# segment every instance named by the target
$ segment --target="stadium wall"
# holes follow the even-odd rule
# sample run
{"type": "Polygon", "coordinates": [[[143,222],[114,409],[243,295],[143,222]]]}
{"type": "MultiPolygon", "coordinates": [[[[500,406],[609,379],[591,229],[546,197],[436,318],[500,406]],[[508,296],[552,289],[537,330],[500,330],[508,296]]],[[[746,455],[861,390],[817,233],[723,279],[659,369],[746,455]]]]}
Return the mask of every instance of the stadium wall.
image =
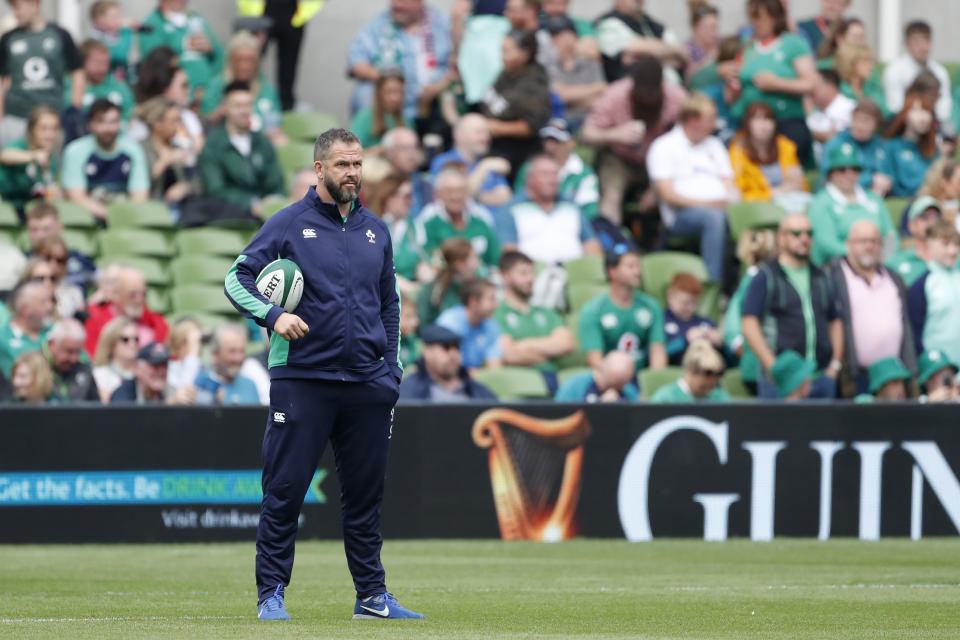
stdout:
{"type": "MultiPolygon", "coordinates": [[[[960,434],[957,407],[905,405],[810,405],[638,406],[527,404],[514,407],[398,405],[382,520],[387,538],[491,538],[556,540],[576,535],[647,540],[656,537],[690,536],[721,540],[729,536],[768,540],[776,536],[876,538],[890,536],[956,535],[960,524],[960,434]]],[[[5,441],[0,454],[0,543],[213,541],[254,539],[260,495],[259,450],[267,414],[265,408],[114,408],[57,407],[44,409],[0,408],[5,441]]],[[[329,450],[312,484],[302,512],[302,538],[339,538],[338,484],[329,450]]]]}

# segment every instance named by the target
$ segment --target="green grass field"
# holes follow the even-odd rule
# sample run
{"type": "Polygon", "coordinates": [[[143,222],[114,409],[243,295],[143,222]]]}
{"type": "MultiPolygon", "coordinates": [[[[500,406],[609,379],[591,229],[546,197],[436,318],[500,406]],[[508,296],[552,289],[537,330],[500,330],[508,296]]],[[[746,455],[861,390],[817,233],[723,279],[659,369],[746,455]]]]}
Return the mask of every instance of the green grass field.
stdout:
{"type": "Polygon", "coordinates": [[[389,586],[404,604],[427,614],[427,621],[352,621],[353,594],[339,542],[305,542],[298,545],[293,581],[286,597],[293,621],[268,623],[256,621],[252,544],[80,546],[0,546],[0,638],[120,639],[155,638],[201,639],[216,638],[679,638],[960,639],[960,539],[932,539],[919,542],[888,540],[882,542],[781,540],[770,543],[663,540],[644,544],[598,540],[581,540],[552,545],[482,541],[388,541],[384,554],[389,586]]]}

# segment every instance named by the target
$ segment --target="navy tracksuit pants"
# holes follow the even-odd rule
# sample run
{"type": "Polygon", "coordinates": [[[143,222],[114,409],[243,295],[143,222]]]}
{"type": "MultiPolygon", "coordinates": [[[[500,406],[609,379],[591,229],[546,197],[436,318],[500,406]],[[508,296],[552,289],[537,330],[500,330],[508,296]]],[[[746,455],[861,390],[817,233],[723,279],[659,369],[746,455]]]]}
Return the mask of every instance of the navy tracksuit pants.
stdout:
{"type": "Polygon", "coordinates": [[[332,443],[341,491],[341,508],[346,558],[359,598],[386,592],[384,570],[380,561],[381,546],[380,513],[392,425],[392,412],[399,393],[399,385],[389,372],[375,379],[365,382],[344,382],[304,379],[280,379],[272,381],[270,411],[263,443],[263,497],[257,537],[256,576],[260,602],[272,595],[277,585],[288,585],[291,577],[298,520],[304,497],[328,441],[332,443]]]}

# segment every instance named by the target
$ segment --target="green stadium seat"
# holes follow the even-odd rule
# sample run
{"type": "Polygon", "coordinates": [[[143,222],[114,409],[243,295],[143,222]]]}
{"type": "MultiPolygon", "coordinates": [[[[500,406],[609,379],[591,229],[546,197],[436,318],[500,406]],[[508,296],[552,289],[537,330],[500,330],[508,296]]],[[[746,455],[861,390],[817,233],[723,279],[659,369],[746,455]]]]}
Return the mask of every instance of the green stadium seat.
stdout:
{"type": "Polygon", "coordinates": [[[135,268],[142,273],[148,285],[152,287],[168,287],[171,283],[170,275],[163,259],[134,255],[112,255],[98,261],[98,266],[102,268],[112,264],[121,264],[135,268]]]}
{"type": "Polygon", "coordinates": [[[595,147],[584,145],[578,145],[575,149],[575,153],[580,156],[584,163],[588,167],[593,167],[596,159],[597,151],[595,147]]]}
{"type": "Polygon", "coordinates": [[[152,200],[143,202],[121,201],[110,204],[107,209],[107,221],[110,228],[140,228],[171,229],[175,227],[169,208],[164,202],[152,200]]]}
{"type": "Polygon", "coordinates": [[[578,314],[580,310],[586,302],[603,293],[607,290],[607,285],[602,283],[592,282],[578,283],[580,282],[568,282],[567,293],[567,297],[571,314],[578,314]]]}
{"type": "Polygon", "coordinates": [[[517,400],[535,398],[548,398],[550,395],[542,375],[536,369],[521,367],[502,367],[498,369],[480,370],[475,375],[475,379],[486,386],[496,395],[499,400],[517,400]]]}
{"type": "Polygon", "coordinates": [[[269,198],[271,199],[266,199],[261,202],[261,219],[265,221],[284,208],[292,204],[292,202],[284,198],[269,198]]]}
{"type": "Polygon", "coordinates": [[[146,297],[146,302],[149,309],[156,313],[164,314],[170,312],[170,298],[168,290],[164,287],[148,287],[146,297]]]}
{"type": "Polygon", "coordinates": [[[579,317],[578,310],[567,315],[566,322],[567,328],[571,331],[576,347],[574,351],[555,360],[555,364],[561,369],[576,368],[582,368],[586,366],[586,362],[584,354],[580,348],[578,327],[579,317]]]}
{"type": "Polygon", "coordinates": [[[0,228],[11,229],[16,229],[22,226],[15,210],[11,205],[5,202],[0,202],[0,228]]]}
{"type": "Polygon", "coordinates": [[[195,321],[206,331],[212,331],[225,322],[234,321],[239,321],[240,316],[231,317],[221,314],[200,312],[181,311],[173,313],[168,313],[165,318],[170,326],[182,319],[189,318],[195,321]]]}
{"type": "Polygon", "coordinates": [[[117,229],[106,229],[100,233],[100,242],[101,256],[117,256],[138,255],[162,258],[171,258],[176,252],[167,237],[163,232],[151,229],[142,229],[121,228],[117,229]]]}
{"type": "Polygon", "coordinates": [[[20,238],[20,234],[16,229],[0,228],[0,244],[6,244],[17,248],[21,248],[19,242],[20,238]]]}
{"type": "Polygon", "coordinates": [[[67,227],[60,234],[69,249],[75,250],[89,257],[96,257],[99,253],[99,243],[97,231],[67,227]]]}
{"type": "Polygon", "coordinates": [[[729,226],[732,238],[737,241],[742,233],[749,229],[776,229],[780,221],[788,213],[783,208],[775,204],[767,202],[740,202],[729,205],[727,210],[729,226]]]}
{"type": "Polygon", "coordinates": [[[192,284],[194,285],[175,286],[170,290],[172,310],[178,313],[204,313],[221,314],[236,317],[240,315],[226,297],[222,285],[206,284],[192,284]]]}
{"type": "Polygon", "coordinates": [[[339,126],[337,118],[331,114],[322,112],[302,112],[288,111],[283,114],[281,126],[286,135],[293,141],[308,142],[313,144],[319,134],[328,129],[339,126]]]}
{"type": "Polygon", "coordinates": [[[725,390],[736,400],[747,400],[754,399],[754,397],[747,388],[744,383],[739,368],[731,368],[725,372],[721,380],[721,387],[725,390]]]}
{"type": "Polygon", "coordinates": [[[720,284],[711,281],[704,283],[699,305],[697,313],[712,320],[719,325],[720,319],[719,303],[720,293],[720,284]]]}
{"type": "Polygon", "coordinates": [[[688,253],[680,252],[661,251],[648,254],[641,257],[642,273],[642,290],[657,299],[661,306],[665,306],[665,296],[667,288],[674,275],[680,272],[690,273],[706,284],[709,280],[705,264],[699,256],[688,253]]]}
{"type": "Polygon", "coordinates": [[[895,229],[899,232],[901,220],[904,214],[904,209],[911,200],[910,198],[895,197],[885,198],[885,202],[895,229]]]}
{"type": "Polygon", "coordinates": [[[169,266],[170,275],[174,284],[178,286],[193,284],[223,284],[225,277],[235,260],[228,256],[186,255],[174,259],[169,266]]]}
{"type": "Polygon", "coordinates": [[[300,142],[290,142],[290,143],[276,149],[277,158],[282,170],[287,179],[288,184],[293,173],[301,169],[311,169],[313,166],[313,145],[300,142]]]}
{"type": "Polygon", "coordinates": [[[243,232],[212,227],[203,227],[201,228],[182,230],[177,233],[174,242],[180,254],[184,256],[193,255],[213,255],[228,256],[235,259],[241,253],[248,243],[243,232]]]}
{"type": "Polygon", "coordinates": [[[557,372],[557,376],[558,384],[561,385],[573,376],[584,372],[591,371],[591,368],[587,367],[566,367],[557,372]]]}
{"type": "Polygon", "coordinates": [[[604,268],[604,257],[595,255],[585,255],[583,257],[564,263],[564,267],[568,275],[569,282],[586,283],[606,283],[606,278],[604,268]]]}
{"type": "Polygon", "coordinates": [[[656,391],[662,387],[672,383],[679,379],[683,374],[683,367],[667,367],[663,369],[644,369],[640,371],[638,375],[642,396],[643,398],[647,399],[651,398],[656,391]]]}
{"type": "MultiPolygon", "coordinates": [[[[66,228],[89,229],[94,229],[98,228],[98,224],[97,220],[84,206],[68,200],[63,199],[50,201],[50,204],[56,207],[60,221],[66,228]]],[[[26,210],[28,210],[41,200],[35,200],[27,203],[26,210]]]]}

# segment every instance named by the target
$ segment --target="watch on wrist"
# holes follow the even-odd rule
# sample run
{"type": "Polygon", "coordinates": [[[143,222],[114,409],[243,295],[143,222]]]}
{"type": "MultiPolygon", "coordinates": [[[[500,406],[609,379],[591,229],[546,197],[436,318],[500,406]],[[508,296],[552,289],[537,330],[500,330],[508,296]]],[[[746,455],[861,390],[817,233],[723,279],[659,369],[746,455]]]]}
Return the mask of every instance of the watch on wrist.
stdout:
{"type": "Polygon", "coordinates": [[[842,363],[838,360],[833,360],[829,363],[828,368],[838,373],[842,370],[842,363]]]}

